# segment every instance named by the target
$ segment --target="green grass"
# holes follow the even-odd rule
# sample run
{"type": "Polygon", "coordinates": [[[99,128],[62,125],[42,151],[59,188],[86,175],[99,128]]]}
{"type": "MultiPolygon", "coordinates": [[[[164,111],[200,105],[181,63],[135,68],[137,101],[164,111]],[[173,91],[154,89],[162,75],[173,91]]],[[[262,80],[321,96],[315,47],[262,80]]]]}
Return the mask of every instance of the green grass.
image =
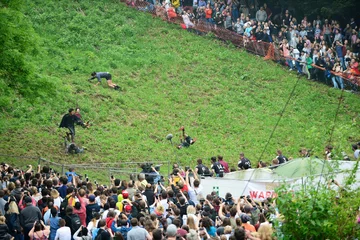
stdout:
{"type": "MultiPolygon", "coordinates": [[[[44,101],[32,106],[24,104],[20,98],[13,107],[13,112],[3,112],[0,124],[1,154],[38,156],[64,163],[71,163],[151,161],[168,161],[194,166],[197,158],[208,160],[211,156],[220,154],[233,166],[237,164],[239,152],[244,152],[254,164],[259,158],[297,80],[296,76],[276,64],[222,43],[210,37],[200,37],[183,30],[177,25],[167,23],[148,14],[131,9],[116,1],[26,1],[25,13],[41,38],[41,53],[31,60],[38,68],[38,74],[57,83],[56,94],[44,101]],[[81,106],[83,118],[94,123],[90,129],[77,128],[77,142],[89,150],[81,156],[68,156],[63,153],[62,142],[63,131],[57,128],[63,114],[71,107],[81,106]],[[169,133],[175,134],[174,141],[178,140],[178,127],[185,125],[188,134],[199,139],[191,148],[176,151],[164,137],[169,133]],[[125,89],[120,93],[107,88],[104,81],[101,86],[96,87],[86,81],[92,71],[109,71],[113,76],[113,81],[125,89]]],[[[268,162],[275,156],[276,149],[282,149],[285,155],[296,157],[300,147],[312,148],[315,155],[322,156],[324,147],[328,142],[336,113],[341,92],[318,83],[301,78],[272,138],[264,152],[262,160],[268,162]]],[[[359,96],[344,92],[331,142],[338,153],[344,151],[351,155],[350,144],[360,139],[359,96]]]]}

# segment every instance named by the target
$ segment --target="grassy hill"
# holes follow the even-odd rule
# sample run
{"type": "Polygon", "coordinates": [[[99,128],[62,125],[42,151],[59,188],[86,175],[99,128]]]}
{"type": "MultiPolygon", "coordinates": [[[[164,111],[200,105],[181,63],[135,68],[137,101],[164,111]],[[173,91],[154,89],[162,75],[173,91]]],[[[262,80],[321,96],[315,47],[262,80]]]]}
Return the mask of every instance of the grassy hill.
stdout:
{"type": "Polygon", "coordinates": [[[123,162],[155,160],[176,162],[193,167],[197,158],[208,160],[211,156],[221,154],[233,167],[237,163],[239,152],[243,152],[255,164],[264,150],[261,160],[268,162],[275,156],[276,149],[282,149],[285,155],[296,157],[300,147],[312,148],[315,155],[322,156],[324,147],[330,138],[336,113],[338,112],[331,143],[337,152],[344,151],[351,155],[351,143],[360,139],[359,96],[344,91],[339,110],[338,105],[341,92],[318,83],[301,78],[266,149],[266,144],[297,81],[296,75],[272,62],[265,62],[261,58],[224,44],[211,37],[201,37],[183,30],[179,26],[167,23],[148,14],[131,9],[118,1],[53,1],[27,0],[23,10],[26,17],[32,24],[40,39],[40,53],[29,60],[36,66],[37,74],[51,82],[54,94],[33,104],[25,103],[22,98],[14,101],[10,111],[3,111],[0,124],[1,154],[39,156],[59,162],[123,162]],[[83,118],[94,123],[90,129],[77,128],[77,142],[89,148],[85,154],[78,156],[64,155],[62,146],[64,131],[57,128],[62,116],[68,108],[77,106],[82,109],[83,118]],[[183,124],[187,132],[198,139],[197,143],[188,149],[176,150],[164,137],[169,133],[175,134],[174,141],[178,141],[179,129],[183,124]],[[113,81],[123,88],[122,92],[107,89],[104,80],[102,85],[95,87],[86,80],[92,71],[109,71],[113,76],[113,81]]]}

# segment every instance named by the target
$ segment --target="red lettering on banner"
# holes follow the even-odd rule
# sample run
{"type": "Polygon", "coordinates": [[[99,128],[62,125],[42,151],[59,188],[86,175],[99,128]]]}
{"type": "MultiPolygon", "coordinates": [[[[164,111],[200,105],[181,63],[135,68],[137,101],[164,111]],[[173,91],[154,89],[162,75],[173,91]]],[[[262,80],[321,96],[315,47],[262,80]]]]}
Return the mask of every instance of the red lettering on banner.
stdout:
{"type": "Polygon", "coordinates": [[[266,193],[266,198],[268,198],[272,196],[272,192],[268,191],[266,193]]]}
{"type": "Polygon", "coordinates": [[[264,198],[264,192],[262,190],[258,196],[258,198],[264,198]]]}
{"type": "Polygon", "coordinates": [[[255,191],[251,191],[249,192],[250,194],[251,199],[256,199],[257,197],[257,193],[259,192],[255,191]]]}
{"type": "Polygon", "coordinates": [[[250,197],[253,199],[263,199],[271,197],[275,197],[278,195],[275,192],[271,191],[249,191],[250,197]]]}

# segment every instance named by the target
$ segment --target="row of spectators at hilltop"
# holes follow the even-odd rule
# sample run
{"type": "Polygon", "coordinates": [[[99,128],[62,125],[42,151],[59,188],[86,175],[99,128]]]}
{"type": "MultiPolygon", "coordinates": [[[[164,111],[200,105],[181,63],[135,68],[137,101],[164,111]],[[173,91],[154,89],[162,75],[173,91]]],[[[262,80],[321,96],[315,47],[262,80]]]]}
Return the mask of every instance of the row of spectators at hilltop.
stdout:
{"type": "Polygon", "coordinates": [[[279,14],[273,15],[271,8],[266,3],[259,5],[257,1],[227,1],[219,0],[215,1],[195,0],[181,1],[177,0],[157,2],[153,0],[148,0],[150,4],[154,4],[157,13],[161,14],[159,9],[164,9],[169,20],[178,16],[182,16],[186,27],[190,28],[201,22],[210,27],[221,27],[237,33],[243,36],[243,41],[245,46],[250,42],[261,42],[272,43],[285,59],[284,63],[288,66],[290,70],[295,70],[300,74],[304,74],[310,79],[332,82],[334,87],[342,89],[346,87],[343,78],[350,79],[349,84],[349,88],[357,89],[360,72],[359,68],[360,34],[356,21],[353,17],[346,25],[342,26],[335,20],[325,19],[318,15],[316,19],[308,19],[306,15],[300,19],[296,19],[289,10],[285,10],[279,14]],[[316,66],[324,68],[325,71],[318,69],[316,66]]]}

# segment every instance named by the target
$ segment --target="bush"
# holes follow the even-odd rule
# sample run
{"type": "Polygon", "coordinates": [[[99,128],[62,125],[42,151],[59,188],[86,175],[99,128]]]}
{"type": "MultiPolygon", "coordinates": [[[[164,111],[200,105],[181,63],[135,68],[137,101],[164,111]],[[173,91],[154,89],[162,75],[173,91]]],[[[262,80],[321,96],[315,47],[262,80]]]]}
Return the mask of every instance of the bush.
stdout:
{"type": "Polygon", "coordinates": [[[345,185],[340,187],[338,191],[329,189],[332,184],[332,178],[330,177],[323,183],[318,183],[312,179],[307,182],[312,182],[316,184],[303,185],[299,191],[292,192],[287,190],[289,186],[284,185],[277,189],[279,196],[277,200],[277,204],[279,211],[284,217],[284,221],[280,229],[283,235],[284,239],[340,239],[354,239],[360,235],[356,221],[360,200],[360,192],[356,189],[351,189],[351,185],[355,182],[355,175],[358,168],[358,162],[353,171],[345,181],[345,185]]]}
{"type": "Polygon", "coordinates": [[[39,52],[38,44],[40,39],[33,29],[32,25],[21,12],[17,10],[20,6],[14,3],[15,4],[4,5],[0,5],[0,43],[1,41],[0,50],[1,55],[0,62],[0,67],[1,91],[0,108],[7,108],[17,95],[24,96],[28,102],[33,102],[38,98],[53,92],[51,84],[44,79],[34,73],[38,72],[36,68],[32,63],[32,60],[39,52]]]}

